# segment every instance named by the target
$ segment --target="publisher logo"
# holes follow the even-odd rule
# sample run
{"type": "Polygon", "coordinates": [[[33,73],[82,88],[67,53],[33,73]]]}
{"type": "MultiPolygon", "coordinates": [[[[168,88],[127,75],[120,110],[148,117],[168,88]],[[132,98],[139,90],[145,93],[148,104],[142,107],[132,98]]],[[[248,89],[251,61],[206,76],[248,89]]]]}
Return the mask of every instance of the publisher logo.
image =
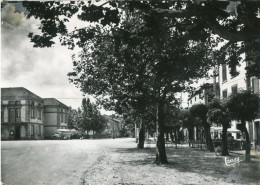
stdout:
{"type": "Polygon", "coordinates": [[[228,166],[235,166],[235,165],[240,163],[241,162],[239,158],[240,157],[232,158],[225,157],[225,165],[228,166]]]}

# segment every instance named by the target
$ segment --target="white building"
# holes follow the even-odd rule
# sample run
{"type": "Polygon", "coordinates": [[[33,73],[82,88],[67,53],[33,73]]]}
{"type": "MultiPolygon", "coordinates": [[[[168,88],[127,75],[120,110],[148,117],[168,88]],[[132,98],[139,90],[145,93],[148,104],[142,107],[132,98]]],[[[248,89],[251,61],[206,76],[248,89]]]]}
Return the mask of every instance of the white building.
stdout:
{"type": "MultiPolygon", "coordinates": [[[[247,64],[246,62],[242,62],[239,67],[237,66],[235,70],[239,73],[238,75],[234,76],[231,75],[229,71],[230,69],[228,65],[224,64],[221,65],[219,69],[219,78],[220,94],[220,98],[222,99],[226,98],[232,94],[232,93],[236,93],[241,90],[247,90],[251,89],[254,93],[259,94],[259,83],[260,81],[258,77],[254,77],[248,78],[246,76],[246,69],[247,64]]],[[[256,142],[259,146],[260,144],[260,116],[259,114],[258,118],[251,123],[247,123],[247,125],[246,126],[249,132],[250,137],[250,141],[253,143],[256,142]]],[[[231,128],[232,130],[236,130],[238,129],[240,124],[239,122],[235,120],[231,122],[231,128]]],[[[236,133],[232,133],[232,136],[236,139],[241,139],[241,134],[242,133],[238,132],[236,133]]]]}

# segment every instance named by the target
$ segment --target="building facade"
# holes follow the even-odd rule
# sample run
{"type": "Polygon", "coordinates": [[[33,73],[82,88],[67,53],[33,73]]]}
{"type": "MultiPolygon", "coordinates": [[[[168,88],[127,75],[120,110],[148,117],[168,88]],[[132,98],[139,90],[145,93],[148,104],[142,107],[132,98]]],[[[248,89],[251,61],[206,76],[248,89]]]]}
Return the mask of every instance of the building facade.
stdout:
{"type": "Polygon", "coordinates": [[[53,134],[57,133],[57,129],[67,129],[68,127],[68,113],[69,107],[59,101],[54,98],[46,98],[42,101],[44,101],[44,121],[45,119],[44,126],[44,137],[48,139],[49,137],[50,139],[53,134]]]}
{"type": "MultiPolygon", "coordinates": [[[[246,74],[246,70],[245,68],[247,67],[248,63],[244,62],[242,62],[239,67],[237,66],[235,70],[239,73],[235,76],[233,76],[228,72],[231,70],[229,66],[225,64],[222,64],[219,69],[220,94],[220,98],[223,99],[227,98],[229,96],[242,90],[252,90],[254,93],[259,95],[259,87],[260,81],[258,77],[253,77],[247,78],[246,74]]],[[[257,118],[251,122],[247,122],[246,126],[248,130],[250,138],[250,140],[253,145],[255,144],[260,145],[260,114],[258,114],[257,118]]],[[[240,125],[240,122],[233,120],[231,123],[231,130],[235,130],[239,129],[240,125]]],[[[240,132],[236,132],[238,133],[232,133],[232,136],[236,139],[242,139],[242,136],[240,132]]]]}
{"type": "Polygon", "coordinates": [[[54,98],[48,98],[44,99],[33,93],[25,88],[21,87],[16,87],[12,88],[1,88],[1,139],[4,140],[34,139],[40,139],[49,138],[57,132],[57,129],[66,129],[68,120],[68,107],[54,98]]]}
{"type": "Polygon", "coordinates": [[[122,126],[122,120],[115,118],[114,118],[111,116],[105,116],[107,120],[107,127],[104,131],[103,133],[107,135],[109,135],[109,137],[114,138],[122,137],[122,135],[121,131],[123,127],[122,126]]]}
{"type": "Polygon", "coordinates": [[[10,139],[44,139],[44,128],[43,105],[43,99],[35,94],[26,89],[22,87],[16,88],[1,88],[1,140],[10,139]]]}

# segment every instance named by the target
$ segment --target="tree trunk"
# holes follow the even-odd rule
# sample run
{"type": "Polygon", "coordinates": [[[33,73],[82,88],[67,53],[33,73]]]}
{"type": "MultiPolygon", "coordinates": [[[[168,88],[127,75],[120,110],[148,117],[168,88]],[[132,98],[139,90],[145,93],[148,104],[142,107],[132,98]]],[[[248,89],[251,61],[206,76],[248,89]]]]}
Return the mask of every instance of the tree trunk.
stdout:
{"type": "Polygon", "coordinates": [[[165,145],[164,134],[159,131],[158,136],[156,153],[156,163],[159,164],[168,164],[166,153],[165,149],[165,145]]]}
{"type": "Polygon", "coordinates": [[[142,118],[140,118],[140,129],[139,134],[138,147],[139,149],[143,149],[144,148],[145,134],[145,129],[144,124],[142,118]]]}
{"type": "Polygon", "coordinates": [[[250,139],[249,138],[249,134],[246,127],[246,123],[245,120],[241,120],[243,130],[245,134],[246,140],[246,150],[245,157],[245,161],[249,162],[251,159],[250,153],[251,147],[250,139]]]}
{"type": "Polygon", "coordinates": [[[228,150],[227,135],[227,131],[228,127],[226,124],[221,126],[223,127],[222,130],[222,156],[228,156],[229,155],[228,150]]]}
{"type": "Polygon", "coordinates": [[[204,122],[204,126],[206,141],[208,150],[211,152],[214,152],[214,148],[213,143],[211,138],[210,129],[210,125],[206,122],[204,122]]]}
{"type": "Polygon", "coordinates": [[[158,105],[158,136],[156,154],[156,164],[168,164],[167,156],[166,155],[165,147],[164,130],[164,100],[161,100],[158,105]]]}

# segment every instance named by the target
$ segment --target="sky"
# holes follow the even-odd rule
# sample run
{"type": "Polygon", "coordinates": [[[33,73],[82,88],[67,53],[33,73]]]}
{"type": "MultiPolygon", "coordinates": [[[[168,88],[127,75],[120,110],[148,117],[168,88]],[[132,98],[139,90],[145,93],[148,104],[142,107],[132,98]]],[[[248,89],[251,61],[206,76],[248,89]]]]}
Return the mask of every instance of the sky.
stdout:
{"type": "Polygon", "coordinates": [[[73,108],[77,108],[81,106],[81,102],[84,94],[72,84],[68,80],[67,74],[73,70],[71,55],[74,52],[64,47],[57,44],[53,47],[49,48],[34,48],[28,37],[28,33],[37,30],[38,21],[32,18],[30,19],[26,19],[23,13],[15,13],[15,6],[9,4],[2,10],[1,15],[2,20],[1,23],[1,87],[24,87],[34,93],[43,98],[55,98],[67,105],[73,108]]]}
{"type": "MultiPolygon", "coordinates": [[[[34,18],[26,19],[23,13],[24,10],[20,3],[15,4],[8,4],[1,10],[1,83],[1,87],[24,87],[34,93],[43,98],[55,98],[67,105],[75,109],[81,106],[82,98],[84,97],[82,92],[69,82],[67,74],[73,70],[71,55],[78,51],[74,50],[70,50],[63,46],[61,46],[57,43],[54,47],[48,48],[34,48],[28,37],[29,32],[36,32],[39,24],[39,20],[35,20],[34,18]],[[20,12],[15,12],[16,9],[20,12]]],[[[187,107],[187,100],[188,96],[187,93],[183,93],[182,96],[183,107],[187,107]]],[[[77,27],[82,26],[76,18],[68,28],[72,28],[76,25],[77,27]]],[[[111,114],[114,112],[109,112],[101,109],[101,114],[111,114]]],[[[95,100],[90,97],[93,102],[95,100]]]]}

